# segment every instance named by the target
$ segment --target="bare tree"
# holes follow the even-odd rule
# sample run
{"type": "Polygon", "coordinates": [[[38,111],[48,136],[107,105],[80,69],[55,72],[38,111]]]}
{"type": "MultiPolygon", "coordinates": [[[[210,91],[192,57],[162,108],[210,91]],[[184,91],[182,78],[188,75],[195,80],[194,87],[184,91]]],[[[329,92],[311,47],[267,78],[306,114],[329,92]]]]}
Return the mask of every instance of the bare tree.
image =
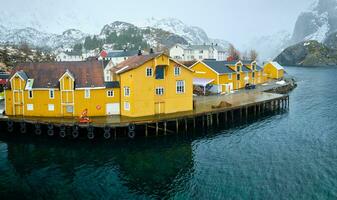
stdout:
{"type": "Polygon", "coordinates": [[[231,60],[239,60],[240,58],[240,52],[233,46],[235,45],[230,44],[229,48],[228,52],[229,50],[229,56],[231,60]]]}
{"type": "Polygon", "coordinates": [[[258,59],[258,52],[256,50],[252,49],[251,51],[250,49],[249,57],[250,59],[255,61],[256,60],[258,59]]]}

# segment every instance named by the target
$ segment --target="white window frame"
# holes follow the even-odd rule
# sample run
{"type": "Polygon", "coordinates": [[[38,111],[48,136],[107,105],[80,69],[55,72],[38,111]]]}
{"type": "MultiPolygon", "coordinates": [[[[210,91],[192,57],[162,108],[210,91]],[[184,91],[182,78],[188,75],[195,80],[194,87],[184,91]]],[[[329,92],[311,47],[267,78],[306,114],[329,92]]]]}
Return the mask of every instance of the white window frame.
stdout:
{"type": "Polygon", "coordinates": [[[54,89],[50,89],[49,92],[49,99],[55,99],[55,90],[54,89]]]}
{"type": "Polygon", "coordinates": [[[155,90],[155,94],[158,96],[163,96],[164,94],[164,87],[157,87],[155,90]]]}
{"type": "Polygon", "coordinates": [[[126,86],[124,88],[124,95],[125,97],[129,97],[131,92],[130,89],[130,87],[126,86]]]}
{"type": "Polygon", "coordinates": [[[84,92],[84,98],[86,99],[90,99],[91,95],[91,93],[90,89],[85,89],[84,92]]]}
{"type": "Polygon", "coordinates": [[[228,80],[232,80],[232,74],[228,74],[228,80]]]}
{"type": "Polygon", "coordinates": [[[27,104],[27,111],[33,111],[34,109],[34,105],[32,104],[27,104]]]}
{"type": "Polygon", "coordinates": [[[33,90],[28,90],[28,99],[33,99],[34,94],[33,96],[33,90]]]}
{"type": "Polygon", "coordinates": [[[153,68],[151,67],[147,67],[145,71],[146,73],[146,77],[153,77],[153,68]],[[150,74],[147,73],[150,72],[150,74]],[[148,70],[149,70],[149,71],[148,72],[148,70]]]}
{"type": "Polygon", "coordinates": [[[124,101],[124,110],[129,111],[130,111],[130,103],[126,101],[125,103],[124,101]]]}
{"type": "Polygon", "coordinates": [[[185,81],[183,80],[177,80],[176,83],[176,93],[179,94],[184,94],[185,92],[185,81]],[[182,84],[182,85],[179,84],[183,83],[182,84]]]}
{"type": "Polygon", "coordinates": [[[181,74],[181,68],[179,66],[175,66],[174,69],[174,75],[176,76],[180,76],[181,74]],[[178,72],[178,73],[177,74],[177,72],[178,72]]]}
{"type": "Polygon", "coordinates": [[[48,111],[55,111],[55,107],[54,104],[48,104],[48,111]]]}
{"type": "Polygon", "coordinates": [[[107,93],[107,97],[111,97],[109,98],[114,97],[114,91],[112,90],[108,90],[107,93]],[[111,96],[111,94],[112,94],[112,95],[111,96]]]}

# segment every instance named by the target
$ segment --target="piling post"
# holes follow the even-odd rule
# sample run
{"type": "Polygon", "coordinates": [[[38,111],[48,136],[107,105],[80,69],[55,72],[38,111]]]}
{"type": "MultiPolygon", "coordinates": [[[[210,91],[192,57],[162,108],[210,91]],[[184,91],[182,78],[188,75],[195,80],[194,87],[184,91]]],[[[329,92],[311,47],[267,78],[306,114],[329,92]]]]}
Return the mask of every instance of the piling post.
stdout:
{"type": "Polygon", "coordinates": [[[176,120],[176,133],[178,133],[179,129],[179,123],[177,118],[176,120]]]}
{"type": "Polygon", "coordinates": [[[164,125],[164,135],[167,135],[167,122],[165,120],[164,125]]]}
{"type": "Polygon", "coordinates": [[[231,122],[234,123],[234,112],[235,111],[231,110],[231,122]]]}
{"type": "Polygon", "coordinates": [[[147,138],[148,134],[148,124],[146,122],[145,127],[145,135],[147,138]]]}
{"type": "Polygon", "coordinates": [[[248,106],[246,106],[245,109],[245,118],[247,122],[248,119],[248,106]]]}
{"type": "Polygon", "coordinates": [[[224,116],[225,126],[227,123],[227,112],[228,111],[224,112],[224,116]]]}
{"type": "Polygon", "coordinates": [[[114,140],[118,139],[117,138],[117,127],[115,127],[114,130],[114,140]]]}
{"type": "Polygon", "coordinates": [[[213,126],[213,114],[211,114],[210,117],[210,125],[213,126]]]}
{"type": "Polygon", "coordinates": [[[254,118],[256,118],[256,117],[257,107],[256,109],[257,105],[254,104],[253,108],[254,110],[254,118]]]}
{"type": "Polygon", "coordinates": [[[202,115],[202,126],[204,129],[205,125],[205,117],[206,116],[202,115]]]}
{"type": "Polygon", "coordinates": [[[196,119],[197,118],[193,117],[193,128],[196,129],[196,119]]]}
{"type": "Polygon", "coordinates": [[[216,113],[217,126],[219,126],[219,113],[216,113]]]}
{"type": "Polygon", "coordinates": [[[185,121],[185,132],[187,132],[188,128],[188,124],[187,119],[183,120],[185,121]]]}
{"type": "Polygon", "coordinates": [[[158,136],[159,127],[158,126],[158,122],[156,122],[156,136],[158,136]]]}

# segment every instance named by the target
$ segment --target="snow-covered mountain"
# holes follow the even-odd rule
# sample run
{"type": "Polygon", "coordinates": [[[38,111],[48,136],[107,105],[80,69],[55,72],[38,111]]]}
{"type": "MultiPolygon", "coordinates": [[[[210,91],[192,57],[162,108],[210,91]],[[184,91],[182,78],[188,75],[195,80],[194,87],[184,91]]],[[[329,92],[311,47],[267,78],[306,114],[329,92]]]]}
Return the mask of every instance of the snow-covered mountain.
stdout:
{"type": "Polygon", "coordinates": [[[319,42],[323,42],[327,36],[332,33],[337,31],[337,0],[316,0],[308,10],[304,12],[298,17],[293,34],[292,39],[292,43],[295,43],[307,40],[315,40],[319,42]]]}
{"type": "Polygon", "coordinates": [[[215,39],[209,38],[207,34],[202,28],[194,26],[190,26],[177,19],[173,18],[168,18],[160,19],[150,18],[146,20],[144,21],[146,22],[138,23],[139,26],[148,27],[158,28],[169,32],[174,33],[182,37],[187,40],[188,43],[193,44],[205,44],[216,43],[222,47],[227,49],[230,43],[226,41],[221,39],[215,39]]]}
{"type": "Polygon", "coordinates": [[[84,33],[79,30],[71,29],[64,31],[61,35],[43,32],[42,32],[30,27],[18,29],[8,29],[3,26],[0,26],[0,43],[7,43],[17,45],[22,43],[26,43],[32,46],[37,47],[48,47],[53,49],[59,47],[63,46],[67,47],[71,47],[75,44],[82,41],[87,34],[84,33]]]}

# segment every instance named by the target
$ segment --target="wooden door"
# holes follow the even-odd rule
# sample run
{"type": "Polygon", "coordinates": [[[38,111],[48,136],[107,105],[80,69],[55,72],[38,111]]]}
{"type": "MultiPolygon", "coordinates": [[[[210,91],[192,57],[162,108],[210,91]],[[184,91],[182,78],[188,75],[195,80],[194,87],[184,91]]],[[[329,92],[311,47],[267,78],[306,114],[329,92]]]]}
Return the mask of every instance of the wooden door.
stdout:
{"type": "Polygon", "coordinates": [[[18,91],[13,91],[14,97],[13,101],[14,107],[14,114],[17,115],[23,115],[23,95],[22,91],[16,90],[18,91]]]}

